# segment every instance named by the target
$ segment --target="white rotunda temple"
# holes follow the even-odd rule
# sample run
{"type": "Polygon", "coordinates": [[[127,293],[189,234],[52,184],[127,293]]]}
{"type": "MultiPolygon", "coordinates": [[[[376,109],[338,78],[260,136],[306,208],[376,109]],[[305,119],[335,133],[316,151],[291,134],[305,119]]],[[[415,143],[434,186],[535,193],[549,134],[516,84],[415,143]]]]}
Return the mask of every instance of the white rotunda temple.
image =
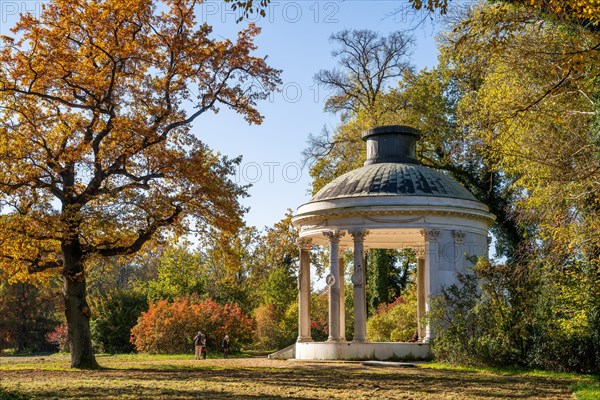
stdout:
{"type": "Polygon", "coordinates": [[[496,218],[469,191],[446,173],[421,165],[416,158],[416,143],[420,136],[418,130],[405,126],[381,126],[363,133],[367,148],[367,158],[363,167],[351,171],[335,179],[324,187],[307,203],[300,206],[293,218],[293,224],[300,230],[299,308],[299,336],[295,348],[295,359],[408,360],[426,359],[430,357],[429,343],[435,334],[428,325],[418,325],[418,341],[414,343],[381,343],[369,342],[366,332],[365,251],[371,248],[393,249],[412,248],[417,255],[417,313],[419,322],[430,307],[430,298],[446,287],[458,283],[458,273],[467,273],[470,265],[469,256],[488,255],[488,228],[496,218]],[[310,296],[311,291],[310,252],[313,245],[328,246],[330,251],[330,269],[326,279],[329,292],[329,339],[325,342],[313,342],[311,336],[310,296]],[[344,270],[340,249],[353,249],[354,258],[352,276],[354,307],[353,341],[345,341],[344,270]]]}

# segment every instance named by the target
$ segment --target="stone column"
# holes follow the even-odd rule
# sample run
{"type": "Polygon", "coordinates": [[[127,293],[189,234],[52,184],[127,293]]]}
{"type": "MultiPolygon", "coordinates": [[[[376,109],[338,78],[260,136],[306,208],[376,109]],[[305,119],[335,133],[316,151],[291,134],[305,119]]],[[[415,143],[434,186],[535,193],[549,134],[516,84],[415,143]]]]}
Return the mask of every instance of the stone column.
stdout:
{"type": "Polygon", "coordinates": [[[345,333],[346,328],[345,321],[346,316],[345,311],[345,264],[343,254],[343,250],[341,255],[340,253],[338,265],[339,265],[340,298],[340,340],[344,341],[346,340],[345,333]]]}
{"type": "Polygon", "coordinates": [[[328,341],[340,341],[340,293],[339,270],[339,240],[344,234],[338,231],[328,231],[323,233],[329,239],[330,245],[330,272],[326,278],[326,283],[329,288],[329,334],[328,341]]]}
{"type": "Polygon", "coordinates": [[[298,315],[299,335],[297,341],[300,342],[308,342],[312,341],[311,332],[311,326],[310,303],[311,298],[310,263],[310,252],[312,245],[312,240],[309,238],[298,238],[297,243],[300,250],[300,266],[298,274],[298,287],[299,291],[298,306],[298,315]]]}
{"type": "Polygon", "coordinates": [[[425,328],[423,325],[422,321],[425,314],[425,305],[426,301],[425,290],[425,248],[419,248],[415,250],[417,257],[417,301],[418,337],[421,342],[425,336],[425,328]]]}
{"type": "MultiPolygon", "coordinates": [[[[425,250],[424,281],[425,313],[430,311],[430,298],[432,294],[432,290],[435,291],[438,286],[438,278],[440,262],[440,247],[438,242],[440,234],[439,230],[430,229],[422,230],[420,231],[424,238],[425,250]]],[[[433,337],[433,333],[430,324],[427,324],[425,328],[425,335],[422,342],[429,342],[433,337]]]]}
{"type": "Polygon", "coordinates": [[[366,311],[365,281],[364,258],[364,239],[368,232],[367,230],[355,230],[350,232],[353,238],[354,244],[354,269],[352,278],[352,282],[354,286],[354,337],[353,341],[358,342],[364,342],[367,340],[366,335],[366,319],[367,315],[366,311]]]}

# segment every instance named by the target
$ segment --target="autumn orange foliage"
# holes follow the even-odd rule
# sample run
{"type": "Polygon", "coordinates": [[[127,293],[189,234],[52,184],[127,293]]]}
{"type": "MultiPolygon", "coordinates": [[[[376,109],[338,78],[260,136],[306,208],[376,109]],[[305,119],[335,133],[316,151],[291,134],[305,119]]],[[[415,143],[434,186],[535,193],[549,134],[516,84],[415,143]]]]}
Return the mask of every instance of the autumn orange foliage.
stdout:
{"type": "Polygon", "coordinates": [[[131,340],[137,351],[148,353],[177,354],[193,352],[193,339],[199,330],[206,335],[208,347],[216,350],[220,348],[221,342],[225,335],[229,335],[233,349],[239,349],[241,345],[248,344],[252,340],[253,328],[254,324],[252,319],[243,313],[240,307],[235,304],[229,304],[221,305],[210,298],[202,300],[195,296],[178,298],[171,302],[163,300],[150,304],[149,310],[141,315],[136,326],[132,329],[131,340]]]}

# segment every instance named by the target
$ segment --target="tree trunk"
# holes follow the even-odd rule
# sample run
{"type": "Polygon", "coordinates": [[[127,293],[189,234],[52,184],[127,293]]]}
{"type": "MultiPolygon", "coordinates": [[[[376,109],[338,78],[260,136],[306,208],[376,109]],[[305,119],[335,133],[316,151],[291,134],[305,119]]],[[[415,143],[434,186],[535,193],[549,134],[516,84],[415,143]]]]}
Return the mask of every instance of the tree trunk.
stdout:
{"type": "Polygon", "coordinates": [[[68,326],[71,360],[71,368],[95,369],[100,368],[95,358],[93,350],[90,332],[90,310],[86,300],[86,285],[82,253],[79,241],[75,239],[62,245],[64,262],[63,269],[63,276],[64,280],[63,289],[63,293],[65,304],[65,312],[68,326]]]}

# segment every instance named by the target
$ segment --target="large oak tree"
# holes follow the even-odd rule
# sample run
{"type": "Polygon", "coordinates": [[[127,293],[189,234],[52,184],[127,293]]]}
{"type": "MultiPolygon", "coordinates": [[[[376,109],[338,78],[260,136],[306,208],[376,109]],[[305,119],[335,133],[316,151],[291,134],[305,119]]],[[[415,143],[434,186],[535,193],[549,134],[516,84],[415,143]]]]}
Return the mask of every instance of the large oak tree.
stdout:
{"type": "Polygon", "coordinates": [[[223,104],[241,114],[250,124],[263,121],[255,102],[266,97],[279,83],[279,71],[267,66],[264,58],[252,56],[257,28],[252,25],[239,33],[236,41],[213,39],[210,26],[195,22],[196,0],[167,0],[157,5],[151,0],[55,0],[46,5],[39,17],[24,15],[12,30],[14,38],[3,36],[0,52],[0,237],[0,271],[14,280],[36,279],[40,275],[60,272],[64,279],[64,298],[70,335],[72,367],[97,368],[90,338],[90,311],[86,301],[85,263],[92,258],[134,254],[152,239],[208,226],[234,230],[240,226],[242,210],[237,198],[246,192],[228,178],[237,162],[214,153],[190,132],[190,122],[223,104]]]}

